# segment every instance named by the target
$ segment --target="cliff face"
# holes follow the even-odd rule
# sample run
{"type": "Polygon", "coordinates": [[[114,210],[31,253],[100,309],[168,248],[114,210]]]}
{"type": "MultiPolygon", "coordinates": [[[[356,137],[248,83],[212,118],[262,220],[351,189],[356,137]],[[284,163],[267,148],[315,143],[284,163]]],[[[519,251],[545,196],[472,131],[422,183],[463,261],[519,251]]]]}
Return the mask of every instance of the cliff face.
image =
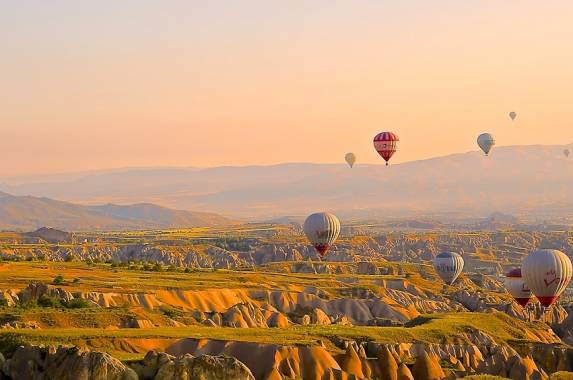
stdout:
{"type": "MultiPolygon", "coordinates": [[[[285,346],[244,342],[184,339],[167,348],[167,352],[173,355],[191,354],[196,355],[229,355],[238,359],[249,367],[256,379],[278,379],[298,377],[309,379],[338,378],[342,375],[362,379],[378,378],[385,379],[397,379],[406,377],[408,372],[416,379],[439,379],[457,377],[474,373],[495,375],[517,380],[528,379],[547,379],[548,373],[573,370],[573,350],[562,346],[557,343],[540,343],[533,346],[530,354],[522,354],[505,344],[500,344],[486,334],[476,331],[467,333],[467,338],[474,342],[467,344],[444,344],[402,343],[398,344],[358,343],[354,341],[341,341],[343,353],[334,353],[321,346],[285,346]]],[[[546,339],[558,342],[549,332],[546,339]]]]}
{"type": "Polygon", "coordinates": [[[165,353],[150,351],[142,360],[123,363],[105,353],[78,348],[23,346],[8,354],[8,360],[0,355],[0,367],[4,379],[45,379],[126,380],[149,379],[161,380],[176,379],[227,379],[231,380],[248,379],[266,380],[299,378],[312,380],[333,379],[386,379],[390,380],[407,379],[451,379],[472,374],[488,374],[516,380],[547,379],[549,374],[559,371],[573,371],[573,349],[564,346],[549,334],[539,338],[538,342],[514,348],[479,331],[467,331],[464,336],[467,342],[438,344],[420,343],[391,343],[359,342],[351,340],[340,340],[337,347],[326,347],[322,341],[315,345],[285,345],[203,339],[183,339],[167,344],[165,353]]]}

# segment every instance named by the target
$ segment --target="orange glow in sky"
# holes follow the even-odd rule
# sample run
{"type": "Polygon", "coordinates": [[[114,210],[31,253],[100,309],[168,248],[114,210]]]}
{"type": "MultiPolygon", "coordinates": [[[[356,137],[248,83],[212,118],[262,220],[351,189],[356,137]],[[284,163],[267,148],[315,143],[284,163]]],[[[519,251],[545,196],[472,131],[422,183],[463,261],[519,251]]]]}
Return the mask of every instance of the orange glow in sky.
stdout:
{"type": "Polygon", "coordinates": [[[359,162],[382,163],[372,146],[373,135],[384,130],[394,131],[402,140],[393,162],[401,162],[478,149],[474,140],[481,131],[494,134],[499,145],[573,143],[573,49],[572,1],[364,1],[358,2],[325,0],[307,1],[125,1],[79,2],[70,0],[17,2],[2,7],[0,23],[0,175],[23,175],[133,166],[206,166],[263,164],[286,162],[343,162],[345,152],[355,151],[359,162]],[[510,110],[519,113],[514,123],[507,117],[510,110]]]}

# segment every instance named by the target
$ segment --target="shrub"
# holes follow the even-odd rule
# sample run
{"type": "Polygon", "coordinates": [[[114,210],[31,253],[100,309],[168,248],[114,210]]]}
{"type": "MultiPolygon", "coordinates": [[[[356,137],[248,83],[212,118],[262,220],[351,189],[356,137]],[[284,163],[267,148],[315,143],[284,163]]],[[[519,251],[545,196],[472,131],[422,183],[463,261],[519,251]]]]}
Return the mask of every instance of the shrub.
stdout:
{"type": "Polygon", "coordinates": [[[183,312],[180,310],[176,309],[172,307],[166,306],[164,306],[161,308],[161,312],[166,316],[169,318],[174,319],[178,317],[182,316],[183,312]]]}
{"type": "Polygon", "coordinates": [[[22,302],[19,303],[20,308],[27,309],[36,308],[38,305],[36,300],[32,299],[22,302]]]}
{"type": "Polygon", "coordinates": [[[79,283],[80,281],[80,279],[78,278],[74,278],[72,282],[75,284],[79,283]]]}
{"type": "Polygon", "coordinates": [[[60,301],[58,298],[49,296],[45,294],[44,294],[39,297],[37,301],[37,305],[41,307],[51,307],[55,308],[60,307],[62,306],[60,301]]]}
{"type": "Polygon", "coordinates": [[[66,262],[72,262],[74,258],[73,257],[71,254],[69,255],[67,255],[64,260],[66,262]]]}
{"type": "Polygon", "coordinates": [[[64,277],[61,275],[59,275],[54,278],[53,283],[55,285],[60,285],[64,283],[64,277]]]}
{"type": "Polygon", "coordinates": [[[2,298],[0,298],[0,307],[3,307],[8,306],[8,303],[6,299],[2,298]]]}
{"type": "Polygon", "coordinates": [[[20,335],[13,333],[2,333],[0,336],[0,350],[3,354],[12,353],[19,347],[27,344],[20,335]]]}
{"type": "Polygon", "coordinates": [[[152,270],[156,272],[161,272],[163,271],[163,267],[161,263],[155,263],[155,265],[154,265],[152,270]]]}

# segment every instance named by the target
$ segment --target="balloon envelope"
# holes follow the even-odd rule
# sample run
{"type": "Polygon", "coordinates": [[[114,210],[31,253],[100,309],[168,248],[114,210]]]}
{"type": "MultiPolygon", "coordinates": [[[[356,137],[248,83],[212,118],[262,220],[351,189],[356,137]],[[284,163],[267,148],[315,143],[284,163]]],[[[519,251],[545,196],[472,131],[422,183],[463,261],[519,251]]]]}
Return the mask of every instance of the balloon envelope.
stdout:
{"type": "Polygon", "coordinates": [[[322,212],[318,213],[315,213],[309,216],[305,221],[303,227],[304,232],[308,239],[322,257],[326,254],[331,245],[335,242],[339,235],[340,231],[340,223],[337,217],[331,213],[322,212]]]}
{"type": "Polygon", "coordinates": [[[386,165],[388,165],[388,162],[395,152],[396,152],[399,139],[398,136],[391,132],[381,132],[374,137],[373,143],[376,150],[382,158],[386,161],[386,165]]]}
{"type": "Polygon", "coordinates": [[[517,116],[516,112],[513,112],[513,111],[509,113],[510,118],[513,120],[515,120],[516,116],[517,116]]]}
{"type": "Polygon", "coordinates": [[[436,256],[434,260],[434,264],[436,271],[441,278],[449,285],[453,283],[461,273],[463,269],[464,263],[462,256],[457,253],[453,252],[442,252],[436,256]]]}
{"type": "Polygon", "coordinates": [[[486,157],[489,153],[491,149],[495,144],[495,140],[491,134],[487,133],[482,133],[484,134],[479,135],[477,139],[477,143],[478,145],[486,155],[486,157]]]}
{"type": "Polygon", "coordinates": [[[537,249],[529,254],[524,260],[522,266],[522,273],[525,282],[543,306],[550,306],[555,302],[566,287],[570,281],[573,274],[573,268],[570,260],[562,251],[551,249],[537,249]]]}
{"type": "Polygon", "coordinates": [[[356,161],[356,157],[354,153],[348,153],[345,155],[345,159],[349,166],[352,168],[354,164],[356,161]]]}
{"type": "Polygon", "coordinates": [[[506,274],[504,284],[506,289],[510,295],[514,298],[517,303],[525,308],[530,301],[532,297],[532,292],[524,281],[522,275],[520,267],[512,270],[506,274]]]}

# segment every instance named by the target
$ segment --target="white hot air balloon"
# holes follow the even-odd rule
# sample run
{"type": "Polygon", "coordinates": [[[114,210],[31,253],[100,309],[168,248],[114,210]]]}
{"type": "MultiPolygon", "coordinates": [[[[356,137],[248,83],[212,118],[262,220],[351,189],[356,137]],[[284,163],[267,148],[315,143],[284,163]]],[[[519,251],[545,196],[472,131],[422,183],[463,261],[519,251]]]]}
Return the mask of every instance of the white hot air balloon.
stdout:
{"type": "Polygon", "coordinates": [[[515,120],[515,119],[517,115],[517,113],[513,111],[509,113],[509,118],[510,116],[511,120],[515,120]]]}
{"type": "Polygon", "coordinates": [[[510,295],[514,298],[517,303],[523,307],[526,307],[529,303],[532,297],[532,292],[524,281],[522,275],[520,267],[512,270],[506,274],[504,284],[506,289],[510,295]]]}
{"type": "Polygon", "coordinates": [[[495,144],[495,140],[491,134],[487,133],[483,133],[478,136],[477,141],[478,146],[484,151],[486,157],[489,153],[491,149],[495,144]]]}
{"type": "Polygon", "coordinates": [[[570,260],[563,252],[553,249],[537,249],[529,254],[524,260],[522,266],[522,273],[525,282],[542,305],[547,307],[555,303],[558,298],[569,283],[573,274],[573,268],[570,260]]]}
{"type": "Polygon", "coordinates": [[[303,227],[304,232],[309,240],[320,255],[322,258],[334,242],[335,242],[339,235],[341,227],[338,219],[334,214],[323,212],[315,213],[309,216],[305,221],[303,227]]]}
{"type": "Polygon", "coordinates": [[[564,156],[568,158],[570,154],[570,150],[568,149],[564,149],[563,154],[566,155],[564,156]]]}
{"type": "Polygon", "coordinates": [[[441,278],[449,285],[453,283],[461,273],[463,269],[464,263],[462,256],[457,253],[453,252],[442,252],[436,256],[434,260],[434,264],[436,271],[441,278]]]}
{"type": "Polygon", "coordinates": [[[349,166],[352,168],[356,161],[356,157],[354,153],[350,152],[345,155],[345,159],[349,166]]]}

